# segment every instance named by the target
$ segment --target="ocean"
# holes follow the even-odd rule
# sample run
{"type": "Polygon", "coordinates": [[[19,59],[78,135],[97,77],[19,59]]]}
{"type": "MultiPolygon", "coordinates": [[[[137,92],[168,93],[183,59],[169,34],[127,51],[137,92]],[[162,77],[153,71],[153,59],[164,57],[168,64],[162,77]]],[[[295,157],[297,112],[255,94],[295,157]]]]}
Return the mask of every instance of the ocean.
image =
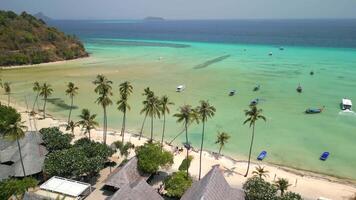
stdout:
{"type": "MultiPolygon", "coordinates": [[[[52,21],[48,24],[81,38],[90,54],[90,58],[59,65],[50,65],[43,67],[0,71],[2,79],[12,82],[14,101],[24,105],[24,95],[32,102],[35,96],[31,91],[33,81],[48,82],[54,87],[55,92],[48,106],[50,113],[58,117],[65,117],[68,113],[64,105],[70,104],[70,99],[64,94],[65,83],[72,81],[79,85],[80,91],[74,102],[77,107],[73,115],[77,118],[82,108],[88,108],[93,112],[98,114],[98,121],[102,123],[102,108],[94,103],[97,96],[93,91],[94,87],[92,81],[98,73],[106,74],[114,83],[114,102],[118,101],[118,84],[127,80],[133,83],[134,93],[130,99],[131,110],[128,114],[128,130],[138,133],[144,116],[140,115],[143,99],[142,92],[145,87],[149,87],[158,95],[168,95],[175,104],[167,118],[167,142],[182,130],[182,126],[171,116],[178,111],[178,106],[185,104],[197,106],[200,100],[207,100],[217,108],[216,116],[208,120],[205,146],[206,150],[217,151],[218,146],[214,144],[218,131],[224,131],[230,134],[231,138],[223,151],[224,155],[247,157],[251,133],[251,129],[242,123],[245,119],[244,110],[248,108],[250,101],[256,98],[260,99],[258,107],[262,109],[267,121],[257,121],[253,158],[257,157],[260,151],[265,150],[269,153],[264,162],[269,162],[346,178],[356,179],[356,160],[354,154],[356,150],[356,115],[340,113],[340,100],[345,97],[356,100],[356,20],[217,20],[195,21],[154,21],[132,20],[74,21],[52,21]],[[303,112],[308,108],[318,108],[325,106],[323,114],[307,115],[303,112]],[[323,151],[330,151],[330,158],[325,163],[318,159],[323,151]],[[185,92],[180,93],[175,92],[176,86],[182,84],[186,86],[185,92]],[[295,90],[300,83],[304,91],[300,94],[295,90]],[[227,95],[233,88],[237,91],[235,96],[227,95]],[[252,90],[257,84],[261,86],[258,92],[252,90]],[[315,75],[309,75],[312,70],[315,75]]],[[[120,128],[122,114],[117,111],[115,104],[109,108],[109,128],[120,128]]],[[[200,140],[201,124],[189,127],[189,137],[194,147],[198,148],[200,140]]],[[[160,136],[162,128],[162,119],[155,119],[155,138],[160,136]]],[[[183,135],[173,142],[179,146],[184,140],[183,135]]],[[[148,136],[150,123],[146,123],[144,134],[148,136]]]]}

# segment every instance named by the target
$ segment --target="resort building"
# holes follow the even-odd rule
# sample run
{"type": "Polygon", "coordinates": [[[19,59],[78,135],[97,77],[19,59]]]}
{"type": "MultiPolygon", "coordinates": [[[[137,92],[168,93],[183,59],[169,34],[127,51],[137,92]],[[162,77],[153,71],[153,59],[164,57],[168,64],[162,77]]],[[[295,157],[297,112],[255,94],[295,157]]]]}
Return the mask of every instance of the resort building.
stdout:
{"type": "Polygon", "coordinates": [[[79,200],[83,199],[90,194],[91,190],[91,186],[90,184],[77,181],[63,178],[54,176],[41,185],[38,190],[36,190],[32,192],[27,192],[24,197],[24,200],[52,200],[64,198],[66,200],[79,200]]]}
{"type": "MultiPolygon", "coordinates": [[[[25,171],[27,176],[37,174],[42,172],[45,158],[48,152],[44,146],[42,145],[43,141],[39,133],[35,132],[26,132],[25,137],[19,140],[25,171]]],[[[1,138],[0,141],[0,181],[7,178],[12,177],[24,177],[23,171],[20,158],[20,154],[18,146],[16,141],[11,141],[1,138]]]]}
{"type": "Polygon", "coordinates": [[[238,189],[233,188],[229,185],[225,179],[223,174],[219,167],[219,165],[215,165],[200,181],[193,183],[192,187],[187,190],[182,197],[181,200],[245,200],[245,195],[243,191],[238,189]]]}
{"type": "Polygon", "coordinates": [[[144,175],[140,173],[138,169],[137,164],[138,161],[136,157],[132,157],[123,167],[119,167],[114,170],[109,176],[105,182],[105,183],[104,187],[109,188],[113,190],[118,190],[128,185],[131,185],[142,180],[146,181],[149,177],[149,175],[144,175]]]}
{"type": "Polygon", "coordinates": [[[111,200],[163,200],[163,198],[158,194],[156,190],[149,185],[144,179],[142,179],[137,182],[133,183],[129,185],[126,185],[117,191],[110,199],[111,200]]]}

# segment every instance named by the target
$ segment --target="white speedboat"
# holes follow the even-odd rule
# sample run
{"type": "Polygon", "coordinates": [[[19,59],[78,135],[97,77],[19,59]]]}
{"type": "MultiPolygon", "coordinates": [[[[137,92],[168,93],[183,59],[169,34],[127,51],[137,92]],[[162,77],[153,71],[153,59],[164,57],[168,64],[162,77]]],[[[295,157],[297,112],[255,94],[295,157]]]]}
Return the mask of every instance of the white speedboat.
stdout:
{"type": "Polygon", "coordinates": [[[352,107],[352,101],[350,99],[344,98],[343,97],[341,104],[341,109],[347,111],[351,111],[352,107]]]}
{"type": "Polygon", "coordinates": [[[178,87],[177,85],[176,92],[180,92],[184,91],[185,87],[184,85],[179,85],[178,87]]]}

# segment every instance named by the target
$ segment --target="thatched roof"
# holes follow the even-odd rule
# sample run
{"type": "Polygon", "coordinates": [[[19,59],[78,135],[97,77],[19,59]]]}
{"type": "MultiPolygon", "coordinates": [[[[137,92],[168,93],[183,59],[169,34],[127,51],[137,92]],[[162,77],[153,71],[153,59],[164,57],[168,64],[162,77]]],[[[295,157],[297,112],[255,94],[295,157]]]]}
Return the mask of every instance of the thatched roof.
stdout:
{"type": "MultiPolygon", "coordinates": [[[[27,132],[24,138],[20,139],[20,143],[21,151],[25,168],[26,175],[32,175],[38,173],[42,171],[45,157],[48,152],[45,147],[41,145],[42,141],[40,134],[33,132],[27,132]]],[[[3,138],[0,138],[0,180],[13,176],[18,177],[23,177],[23,173],[18,146],[16,141],[9,141],[3,138]]]]}
{"type": "Polygon", "coordinates": [[[244,192],[240,190],[232,188],[230,186],[225,179],[222,172],[219,168],[219,165],[215,165],[200,181],[193,183],[192,187],[187,190],[182,197],[181,200],[244,200],[245,198],[244,192]]]}
{"type": "Polygon", "coordinates": [[[144,180],[142,179],[130,185],[126,185],[118,190],[110,199],[111,200],[163,200],[163,198],[144,180]]]}
{"type": "Polygon", "coordinates": [[[138,161],[136,157],[132,157],[123,167],[115,169],[111,174],[110,174],[105,183],[105,186],[109,186],[118,189],[122,188],[127,185],[130,185],[136,182],[141,180],[141,179],[146,181],[149,177],[146,175],[142,175],[139,171],[137,165],[137,161],[138,161]]]}

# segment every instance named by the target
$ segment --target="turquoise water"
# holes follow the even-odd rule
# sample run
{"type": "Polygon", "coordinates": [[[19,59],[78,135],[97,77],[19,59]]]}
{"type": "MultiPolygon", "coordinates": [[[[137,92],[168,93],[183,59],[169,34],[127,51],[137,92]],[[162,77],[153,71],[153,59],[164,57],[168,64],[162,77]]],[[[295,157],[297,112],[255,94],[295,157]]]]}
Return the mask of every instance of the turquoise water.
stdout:
{"type": "MultiPolygon", "coordinates": [[[[24,104],[24,95],[28,95],[29,101],[33,100],[34,96],[31,92],[31,84],[36,80],[41,82],[47,81],[56,89],[53,98],[57,98],[57,105],[51,102],[48,107],[51,113],[64,118],[68,112],[58,105],[58,101],[69,105],[70,99],[64,95],[65,83],[72,81],[79,85],[80,91],[74,102],[79,108],[74,111],[74,116],[78,116],[81,108],[88,108],[93,112],[98,114],[98,121],[102,122],[102,108],[94,103],[97,96],[93,91],[94,87],[91,82],[99,72],[104,74],[114,81],[114,102],[118,101],[118,84],[126,80],[131,81],[134,87],[134,95],[129,99],[132,108],[128,115],[128,129],[138,133],[144,116],[138,114],[142,107],[142,90],[148,86],[158,95],[166,94],[176,103],[171,109],[171,114],[177,112],[179,106],[185,104],[198,105],[199,100],[208,100],[217,110],[215,117],[209,120],[207,125],[206,148],[217,152],[217,147],[214,143],[218,131],[224,131],[230,134],[231,138],[223,152],[230,155],[247,155],[251,132],[248,126],[241,123],[245,120],[244,111],[252,99],[257,98],[263,99],[259,105],[267,119],[267,122],[257,121],[256,136],[253,157],[256,157],[261,150],[269,151],[266,161],[308,170],[316,171],[332,175],[356,179],[354,151],[356,153],[356,115],[340,115],[339,103],[344,96],[356,100],[355,86],[356,76],[356,49],[305,47],[297,47],[285,46],[283,51],[272,45],[250,45],[142,40],[126,40],[93,38],[86,43],[86,47],[91,53],[91,58],[58,65],[50,65],[46,67],[9,70],[2,70],[1,78],[12,83],[15,101],[24,104]],[[325,112],[318,115],[307,115],[303,113],[306,108],[326,106],[325,112]],[[330,159],[322,163],[318,158],[323,151],[331,151],[330,159]],[[175,87],[181,84],[187,85],[183,93],[175,93],[175,87]],[[230,89],[237,89],[237,94],[232,97],[227,96],[230,89]],[[295,90],[300,82],[304,90],[301,95],[295,90]],[[258,84],[262,85],[260,91],[252,92],[253,87],[258,84]],[[309,75],[309,71],[315,71],[315,76],[309,75]],[[273,52],[273,56],[268,56],[268,52],[273,52]],[[226,58],[219,61],[222,56],[226,58]]],[[[113,104],[109,109],[109,125],[112,129],[121,127],[121,115],[113,104]]],[[[174,117],[170,116],[167,119],[167,140],[172,138],[181,131],[182,125],[176,123],[174,117]]],[[[194,147],[198,147],[200,140],[201,125],[192,125],[189,130],[189,137],[194,147]]],[[[155,122],[155,137],[159,137],[161,133],[162,120],[158,118],[155,122]]],[[[146,124],[144,135],[149,135],[149,123],[146,124]]],[[[183,135],[176,140],[176,144],[180,144],[184,139],[183,135]]]]}

